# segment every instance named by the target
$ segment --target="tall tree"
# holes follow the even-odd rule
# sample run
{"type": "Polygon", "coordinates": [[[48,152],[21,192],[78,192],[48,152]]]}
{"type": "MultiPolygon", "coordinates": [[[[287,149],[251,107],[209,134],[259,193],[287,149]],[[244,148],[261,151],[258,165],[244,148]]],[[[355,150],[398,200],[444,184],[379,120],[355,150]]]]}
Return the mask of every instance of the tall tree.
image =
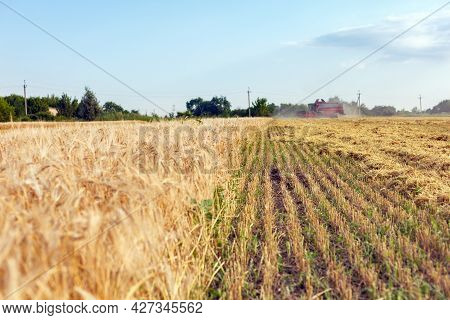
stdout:
{"type": "Polygon", "coordinates": [[[14,115],[14,111],[13,107],[9,105],[7,101],[3,98],[0,97],[0,122],[5,122],[10,121],[11,117],[14,115]]]}
{"type": "Polygon", "coordinates": [[[52,108],[56,109],[59,102],[59,100],[61,99],[53,94],[50,96],[40,98],[45,102],[45,104],[49,107],[47,108],[52,108]]]}
{"type": "Polygon", "coordinates": [[[266,98],[258,98],[252,105],[252,115],[258,117],[266,117],[270,115],[268,102],[266,98]]]}
{"type": "Polygon", "coordinates": [[[73,110],[73,112],[72,117],[76,117],[78,111],[79,103],[77,99],[75,98],[74,98],[71,103],[71,110],[73,110]]]}
{"type": "Polygon", "coordinates": [[[223,116],[227,117],[230,116],[231,112],[231,103],[226,99],[228,98],[221,96],[223,97],[213,97],[210,103],[210,111],[212,115],[217,116],[223,116]]]}
{"type": "Polygon", "coordinates": [[[24,116],[25,115],[24,98],[25,97],[16,94],[12,94],[10,95],[5,97],[6,102],[11,106],[13,107],[15,116],[18,117],[24,116]]]}
{"type": "Polygon", "coordinates": [[[198,97],[200,98],[193,99],[187,102],[186,105],[187,110],[191,113],[197,116],[200,116],[201,112],[202,112],[201,107],[204,102],[202,98],[198,97]]]}
{"type": "Polygon", "coordinates": [[[95,120],[96,117],[100,115],[102,110],[101,110],[99,102],[96,97],[94,93],[90,89],[86,87],[84,96],[82,98],[77,111],[77,117],[84,120],[91,121],[95,120]]]}
{"type": "Polygon", "coordinates": [[[43,112],[47,112],[49,111],[49,107],[47,99],[39,97],[31,97],[27,99],[28,113],[29,114],[35,114],[43,112]]]}
{"type": "Polygon", "coordinates": [[[57,110],[59,115],[70,118],[75,117],[76,113],[78,107],[76,100],[74,100],[76,103],[74,104],[71,98],[65,93],[64,92],[60,99],[59,98],[56,107],[57,110]]]}

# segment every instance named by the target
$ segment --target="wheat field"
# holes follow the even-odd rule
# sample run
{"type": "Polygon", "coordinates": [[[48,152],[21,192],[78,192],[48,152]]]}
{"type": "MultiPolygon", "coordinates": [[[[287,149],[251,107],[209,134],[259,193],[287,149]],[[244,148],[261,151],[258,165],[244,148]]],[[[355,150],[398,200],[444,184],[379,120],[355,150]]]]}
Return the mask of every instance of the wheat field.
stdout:
{"type": "Polygon", "coordinates": [[[197,121],[91,123],[16,124],[0,126],[0,299],[427,299],[446,299],[450,298],[449,257],[449,216],[450,120],[443,118],[381,119],[288,120],[258,119],[216,119],[197,121]]]}

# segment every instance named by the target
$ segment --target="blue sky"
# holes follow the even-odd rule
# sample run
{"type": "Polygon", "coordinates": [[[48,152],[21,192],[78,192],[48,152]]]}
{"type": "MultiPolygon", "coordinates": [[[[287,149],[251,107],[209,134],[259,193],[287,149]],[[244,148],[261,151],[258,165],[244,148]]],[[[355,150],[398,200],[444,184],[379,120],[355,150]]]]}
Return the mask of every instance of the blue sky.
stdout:
{"type": "MultiPolygon", "coordinates": [[[[235,107],[246,107],[246,90],[250,85],[254,97],[265,97],[276,103],[287,102],[296,103],[325,82],[425,16],[446,2],[442,0],[317,1],[244,1],[167,0],[149,1],[48,1],[2,0],[146,96],[167,111],[183,110],[186,100],[199,96],[209,98],[213,95],[226,95],[235,107]]],[[[311,100],[338,95],[347,100],[354,100],[358,89],[363,93],[363,101],[368,105],[392,105],[408,109],[418,105],[418,95],[423,94],[425,107],[431,106],[450,96],[450,4],[448,7],[340,79],[318,93],[311,100]]],[[[151,112],[156,108],[82,59],[4,7],[0,4],[0,31],[2,46],[0,57],[0,95],[21,91],[20,84],[27,78],[30,95],[60,94],[66,91],[69,95],[80,97],[86,84],[95,91],[102,102],[112,100],[143,112],[151,112]]]]}

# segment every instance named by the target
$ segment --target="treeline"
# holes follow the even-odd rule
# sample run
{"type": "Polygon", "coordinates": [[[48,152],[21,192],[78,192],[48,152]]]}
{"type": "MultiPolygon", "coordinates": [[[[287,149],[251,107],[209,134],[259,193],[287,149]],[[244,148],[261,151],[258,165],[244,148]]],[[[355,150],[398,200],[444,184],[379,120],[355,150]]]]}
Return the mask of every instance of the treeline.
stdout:
{"type": "Polygon", "coordinates": [[[392,106],[376,106],[371,109],[365,108],[367,107],[362,107],[361,110],[362,115],[371,116],[399,116],[430,115],[435,115],[439,114],[450,113],[450,100],[445,100],[440,103],[432,108],[430,108],[425,111],[420,111],[418,107],[414,107],[411,111],[403,109],[399,110],[392,106]]]}
{"type": "Polygon", "coordinates": [[[434,107],[430,109],[427,110],[426,113],[432,114],[449,113],[450,115],[450,100],[444,100],[434,107]]]}
{"type": "Polygon", "coordinates": [[[4,97],[0,97],[0,122],[15,121],[72,121],[76,120],[83,121],[93,121],[136,120],[151,121],[160,119],[155,113],[149,116],[140,114],[137,110],[127,110],[120,105],[110,101],[101,105],[99,101],[92,90],[85,88],[85,92],[80,101],[65,94],[60,97],[54,95],[45,97],[31,97],[27,98],[27,112],[25,112],[25,100],[23,96],[13,94],[4,97]]]}
{"type": "MultiPolygon", "coordinates": [[[[106,121],[129,120],[152,121],[161,119],[157,114],[143,115],[136,110],[127,110],[115,102],[109,101],[101,105],[92,90],[85,88],[85,92],[80,101],[65,94],[60,97],[54,95],[45,97],[31,97],[27,99],[27,115],[25,112],[24,97],[14,94],[4,97],[0,97],[0,122],[13,121],[72,121],[76,120],[85,121],[106,121]]],[[[210,100],[198,98],[186,102],[186,112],[169,113],[166,119],[181,118],[218,117],[296,117],[308,110],[308,106],[304,104],[283,104],[277,105],[268,102],[267,98],[257,98],[251,105],[250,109],[233,109],[231,104],[226,97],[215,97],[210,100]]],[[[346,102],[337,97],[333,97],[327,101],[343,103],[346,115],[379,116],[401,116],[431,114],[450,113],[450,100],[443,101],[434,107],[422,112],[415,108],[411,111],[399,110],[392,106],[376,106],[370,109],[363,104],[359,108],[356,102],[346,102]]]]}
{"type": "MultiPolygon", "coordinates": [[[[233,109],[226,97],[214,97],[210,100],[204,100],[200,98],[193,99],[187,102],[185,112],[178,112],[177,117],[181,118],[198,117],[249,117],[249,115],[253,117],[270,117],[274,116],[281,117],[296,117],[309,110],[307,104],[284,104],[276,105],[273,103],[269,103],[267,99],[263,98],[258,98],[252,104],[250,109],[233,109]]],[[[436,106],[421,113],[417,108],[413,108],[412,111],[403,110],[398,110],[393,106],[376,106],[372,108],[368,108],[363,103],[359,109],[357,102],[346,102],[338,97],[329,98],[327,102],[336,102],[344,104],[345,115],[380,116],[397,116],[418,115],[431,114],[450,113],[450,100],[445,100],[436,106]]]]}
{"type": "Polygon", "coordinates": [[[269,117],[275,114],[280,108],[273,103],[269,103],[267,99],[263,98],[258,98],[252,104],[250,110],[248,108],[244,109],[233,109],[231,104],[226,97],[214,97],[210,100],[204,100],[201,98],[192,99],[186,103],[186,111],[177,113],[177,118],[202,117],[249,117],[249,115],[253,117],[269,117]]]}
{"type": "Polygon", "coordinates": [[[348,102],[342,100],[338,97],[334,97],[327,100],[330,102],[338,102],[344,104],[345,114],[348,115],[354,115],[371,116],[375,117],[380,116],[386,117],[391,116],[408,116],[429,115],[433,115],[446,113],[450,113],[450,100],[445,100],[435,106],[424,111],[420,111],[419,108],[415,107],[410,110],[401,109],[399,110],[393,106],[376,106],[372,108],[368,108],[365,104],[362,104],[360,110],[356,101],[348,102]]]}

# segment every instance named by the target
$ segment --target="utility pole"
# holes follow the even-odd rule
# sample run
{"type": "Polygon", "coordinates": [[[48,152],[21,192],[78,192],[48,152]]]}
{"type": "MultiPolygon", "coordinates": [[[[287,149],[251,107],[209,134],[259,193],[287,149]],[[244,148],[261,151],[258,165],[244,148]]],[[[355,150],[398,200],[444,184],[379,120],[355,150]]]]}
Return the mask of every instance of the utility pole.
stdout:
{"type": "Polygon", "coordinates": [[[420,113],[424,112],[423,111],[422,106],[422,97],[420,94],[419,98],[420,104],[420,113]]]}
{"type": "Polygon", "coordinates": [[[362,92],[358,91],[358,98],[357,102],[358,106],[358,113],[360,117],[361,115],[361,93],[362,92]]]}
{"type": "Polygon", "coordinates": [[[248,94],[248,113],[250,119],[251,116],[251,101],[250,94],[251,92],[249,87],[247,92],[248,94]]]}
{"type": "Polygon", "coordinates": [[[27,100],[26,89],[27,87],[25,79],[24,82],[24,86],[23,84],[24,92],[24,101],[25,115],[27,115],[27,100]]]}

